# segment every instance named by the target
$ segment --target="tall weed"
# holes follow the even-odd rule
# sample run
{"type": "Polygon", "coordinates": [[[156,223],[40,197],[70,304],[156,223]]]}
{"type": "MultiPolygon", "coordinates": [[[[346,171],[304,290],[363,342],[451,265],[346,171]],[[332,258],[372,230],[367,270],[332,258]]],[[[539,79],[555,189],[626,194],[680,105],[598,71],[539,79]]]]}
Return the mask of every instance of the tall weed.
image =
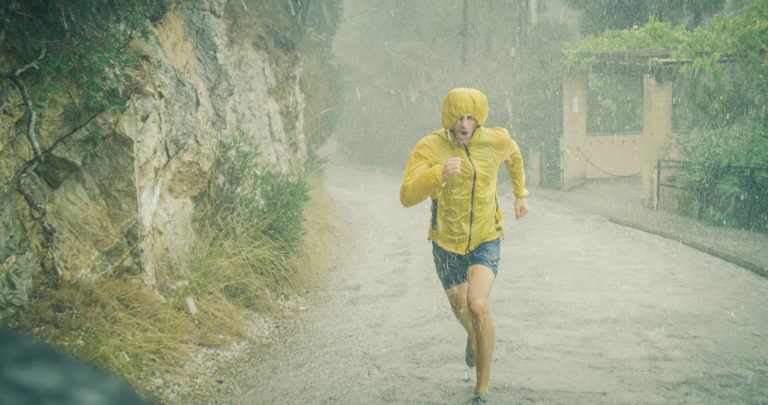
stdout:
{"type": "Polygon", "coordinates": [[[277,294],[293,291],[295,270],[289,262],[298,253],[305,232],[303,210],[308,200],[309,187],[303,174],[287,175],[254,167],[254,162],[258,162],[258,153],[242,144],[236,143],[230,145],[223,144],[214,171],[214,176],[205,199],[200,204],[206,207],[197,221],[199,243],[187,266],[190,294],[205,296],[220,296],[240,308],[256,310],[264,310],[271,307],[277,294]]]}

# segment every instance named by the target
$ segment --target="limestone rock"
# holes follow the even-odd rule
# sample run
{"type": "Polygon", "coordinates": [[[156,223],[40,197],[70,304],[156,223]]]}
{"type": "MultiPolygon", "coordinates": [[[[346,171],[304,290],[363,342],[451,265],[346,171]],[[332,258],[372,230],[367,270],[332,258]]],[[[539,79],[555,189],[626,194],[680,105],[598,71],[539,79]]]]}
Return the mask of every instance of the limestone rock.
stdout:
{"type": "MultiPolygon", "coordinates": [[[[246,150],[258,151],[259,161],[254,163],[282,173],[300,171],[307,156],[306,137],[303,133],[304,96],[299,85],[300,72],[299,61],[283,57],[278,60],[249,41],[231,41],[224,0],[186,2],[155,24],[156,34],[149,42],[138,44],[149,59],[143,91],[133,96],[121,116],[99,117],[53,153],[47,161],[39,165],[28,181],[33,193],[45,207],[49,221],[56,231],[56,247],[63,270],[77,278],[95,278],[125,273],[139,275],[150,287],[156,284],[157,272],[184,257],[196,240],[193,225],[196,197],[207,188],[218,145],[238,143],[246,150]]],[[[34,275],[40,272],[41,238],[37,223],[29,215],[29,209],[14,188],[12,179],[22,162],[31,158],[24,136],[26,114],[9,81],[0,81],[0,135],[0,174],[2,178],[0,218],[0,306],[24,305],[34,275]]],[[[54,101],[40,112],[40,142],[44,148],[75,126],[65,118],[54,101]]]]}

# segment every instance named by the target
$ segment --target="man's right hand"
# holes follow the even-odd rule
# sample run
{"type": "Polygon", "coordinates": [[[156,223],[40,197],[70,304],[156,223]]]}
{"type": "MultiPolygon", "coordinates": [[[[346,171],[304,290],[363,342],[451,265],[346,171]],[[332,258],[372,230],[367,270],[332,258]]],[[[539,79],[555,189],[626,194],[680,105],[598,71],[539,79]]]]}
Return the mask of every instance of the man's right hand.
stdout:
{"type": "Polygon", "coordinates": [[[461,172],[462,158],[458,157],[452,157],[447,159],[447,160],[443,166],[442,175],[444,181],[446,182],[452,177],[461,172]]]}

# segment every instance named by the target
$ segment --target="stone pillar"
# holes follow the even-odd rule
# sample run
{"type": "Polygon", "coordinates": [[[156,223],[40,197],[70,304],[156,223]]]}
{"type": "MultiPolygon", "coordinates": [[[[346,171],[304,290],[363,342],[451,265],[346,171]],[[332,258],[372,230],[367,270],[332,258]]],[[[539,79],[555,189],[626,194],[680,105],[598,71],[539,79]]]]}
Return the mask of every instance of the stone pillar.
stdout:
{"type": "Polygon", "coordinates": [[[580,150],[581,145],[587,145],[587,90],[585,81],[582,77],[566,76],[563,82],[563,134],[561,138],[561,190],[568,190],[580,185],[586,177],[586,161],[580,150]]]}
{"type": "Polygon", "coordinates": [[[652,207],[656,205],[656,162],[660,159],[668,158],[671,150],[672,122],[672,82],[668,80],[660,84],[652,74],[646,74],[644,78],[643,109],[643,136],[645,143],[645,154],[642,165],[642,175],[643,187],[642,202],[645,206],[652,207]]]}

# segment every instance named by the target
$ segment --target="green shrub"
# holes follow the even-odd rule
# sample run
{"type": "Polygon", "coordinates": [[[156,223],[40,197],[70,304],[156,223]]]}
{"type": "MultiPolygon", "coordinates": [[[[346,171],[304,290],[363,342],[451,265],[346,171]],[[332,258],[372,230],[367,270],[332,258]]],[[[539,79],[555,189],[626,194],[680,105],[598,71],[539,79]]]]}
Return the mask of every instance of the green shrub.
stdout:
{"type": "Polygon", "coordinates": [[[303,226],[303,209],[308,200],[308,185],[304,175],[299,175],[295,178],[272,172],[266,172],[258,179],[258,185],[262,193],[263,204],[258,212],[261,214],[261,218],[266,221],[266,225],[262,232],[271,239],[282,242],[287,254],[294,254],[300,246],[305,230],[303,226]]]}
{"type": "Polygon", "coordinates": [[[260,156],[254,148],[240,143],[244,137],[240,134],[233,143],[222,143],[215,164],[209,188],[198,204],[202,209],[196,221],[199,243],[187,266],[191,295],[220,295],[237,306],[250,309],[264,309],[269,307],[275,292],[285,292],[293,289],[295,270],[289,262],[299,251],[304,233],[304,208],[309,199],[309,187],[304,174],[289,175],[254,167],[260,156]]]}
{"type": "Polygon", "coordinates": [[[173,4],[171,0],[152,1],[148,0],[79,0],[61,1],[33,0],[17,1],[11,0],[0,6],[0,35],[3,39],[1,50],[15,62],[18,67],[34,61],[42,56],[36,64],[38,68],[33,85],[30,89],[31,97],[37,105],[42,106],[49,97],[65,86],[70,94],[74,93],[80,96],[69,107],[68,113],[94,112],[114,107],[121,107],[134,86],[131,81],[132,73],[139,70],[143,54],[130,43],[134,39],[146,39],[152,31],[149,22],[161,18],[173,4]]]}
{"type": "Polygon", "coordinates": [[[308,200],[308,186],[305,173],[285,174],[271,170],[254,167],[254,162],[259,162],[259,153],[237,141],[231,145],[223,144],[216,160],[213,179],[205,197],[207,208],[198,222],[210,227],[210,231],[217,233],[224,237],[239,237],[254,238],[265,236],[276,242],[275,248],[288,255],[296,252],[300,245],[304,232],[303,225],[303,209],[308,200]]]}
{"type": "Polygon", "coordinates": [[[695,199],[688,204],[687,210],[694,215],[712,224],[741,227],[768,232],[768,214],[764,209],[768,204],[768,134],[759,126],[752,123],[747,125],[711,130],[697,130],[683,134],[682,143],[687,155],[692,157],[692,164],[685,167],[684,178],[686,187],[692,190],[695,199]]]}

